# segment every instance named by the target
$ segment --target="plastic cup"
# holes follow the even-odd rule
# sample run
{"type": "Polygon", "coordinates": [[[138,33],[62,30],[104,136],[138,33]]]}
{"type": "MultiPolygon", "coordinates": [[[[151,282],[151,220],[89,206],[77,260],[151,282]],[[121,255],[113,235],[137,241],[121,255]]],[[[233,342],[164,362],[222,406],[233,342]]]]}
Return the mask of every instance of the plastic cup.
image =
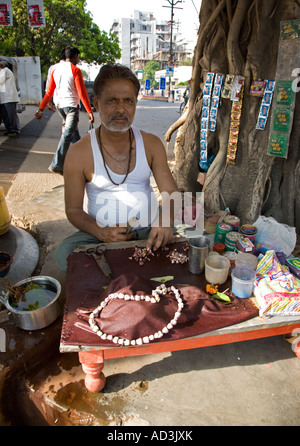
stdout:
{"type": "Polygon", "coordinates": [[[193,238],[189,239],[189,271],[194,274],[201,274],[204,270],[205,264],[205,260],[209,253],[210,245],[210,240],[204,236],[199,236],[201,237],[193,238]]]}
{"type": "Polygon", "coordinates": [[[256,275],[255,271],[252,269],[243,266],[234,268],[231,275],[232,283],[232,291],[234,295],[240,298],[247,298],[251,296],[253,291],[254,283],[256,275]]]}
{"type": "Polygon", "coordinates": [[[257,265],[258,261],[258,258],[254,255],[249,253],[239,252],[236,259],[236,267],[246,267],[254,270],[255,272],[256,270],[257,265]]]}
{"type": "Polygon", "coordinates": [[[226,282],[228,276],[230,265],[230,261],[226,257],[219,255],[210,255],[205,260],[205,277],[207,282],[213,284],[222,284],[226,282]]]}

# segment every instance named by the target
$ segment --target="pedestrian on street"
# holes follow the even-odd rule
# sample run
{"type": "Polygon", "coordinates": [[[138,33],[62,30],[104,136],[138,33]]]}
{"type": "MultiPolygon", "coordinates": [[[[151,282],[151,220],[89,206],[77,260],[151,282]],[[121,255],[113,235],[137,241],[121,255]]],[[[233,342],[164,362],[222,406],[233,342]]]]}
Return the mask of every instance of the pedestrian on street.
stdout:
{"type": "MultiPolygon", "coordinates": [[[[62,51],[60,61],[50,66],[47,73],[47,77],[45,87],[45,92],[48,89],[51,76],[52,73],[55,68],[61,63],[65,62],[66,58],[65,53],[66,48],[65,47],[62,51]]],[[[56,103],[55,97],[56,95],[56,88],[53,95],[53,96],[49,102],[47,108],[54,112],[55,112],[54,104],[56,103]]]]}
{"type": "Polygon", "coordinates": [[[186,106],[188,101],[190,97],[190,81],[189,79],[188,84],[185,91],[183,95],[185,106],[186,106]]]}
{"type": "Polygon", "coordinates": [[[19,101],[18,94],[16,86],[16,81],[15,77],[13,73],[8,67],[8,63],[5,61],[0,61],[0,103],[2,119],[7,131],[3,134],[9,136],[15,136],[20,134],[20,124],[18,115],[16,111],[16,106],[19,101]]]}
{"type": "Polygon", "coordinates": [[[64,163],[65,157],[72,141],[77,141],[81,138],[78,129],[80,102],[81,100],[89,116],[89,123],[94,123],[94,118],[92,110],[84,83],[81,70],[76,66],[79,61],[79,50],[74,47],[67,47],[65,51],[66,60],[58,64],[56,68],[52,71],[48,88],[40,105],[38,111],[34,114],[37,120],[41,120],[43,111],[56,91],[55,103],[57,110],[61,117],[63,122],[62,127],[62,133],[57,150],[49,167],[50,171],[63,175],[64,163]]]}
{"type": "Polygon", "coordinates": [[[97,129],[93,129],[79,141],[70,147],[66,157],[64,170],[66,215],[69,220],[79,231],[64,240],[56,250],[56,261],[60,270],[66,271],[68,256],[76,246],[104,242],[116,242],[140,239],[147,239],[147,248],[155,250],[171,241],[175,231],[173,227],[174,217],[177,213],[176,204],[168,202],[170,195],[176,192],[180,195],[168,165],[166,153],[163,143],[157,136],[143,131],[132,125],[135,115],[140,84],[137,78],[129,68],[118,64],[109,64],[102,67],[94,83],[94,105],[99,113],[101,124],[97,129]],[[161,208],[150,183],[150,178],[152,173],[162,197],[161,208]],[[134,221],[129,232],[127,221],[134,221]],[[85,193],[87,197],[87,207],[84,206],[85,193]]]}

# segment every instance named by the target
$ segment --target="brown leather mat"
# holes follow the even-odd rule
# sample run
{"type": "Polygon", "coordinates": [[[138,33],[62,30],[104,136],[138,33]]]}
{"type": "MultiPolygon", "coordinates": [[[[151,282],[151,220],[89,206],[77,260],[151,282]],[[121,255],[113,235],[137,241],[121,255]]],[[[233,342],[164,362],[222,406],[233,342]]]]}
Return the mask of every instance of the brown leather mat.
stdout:
{"type": "MultiPolygon", "coordinates": [[[[180,317],[176,326],[161,338],[152,342],[158,342],[186,338],[238,323],[254,317],[258,315],[258,310],[249,299],[239,299],[231,295],[231,303],[218,301],[204,292],[206,283],[204,274],[196,275],[189,273],[187,264],[172,264],[166,255],[168,251],[161,251],[142,266],[129,259],[135,248],[106,250],[105,255],[111,267],[114,279],[111,283],[104,277],[93,258],[87,256],[82,252],[73,253],[69,257],[66,290],[66,304],[60,343],[67,345],[96,346],[116,346],[111,341],[103,340],[92,331],[88,323],[88,315],[111,292],[122,292],[130,294],[148,294],[160,284],[151,278],[170,275],[174,276],[174,280],[166,283],[167,286],[173,285],[180,289],[185,304],[180,317]]],[[[132,339],[147,336],[161,329],[172,319],[177,308],[177,303],[173,295],[165,295],[159,303],[127,301],[119,300],[111,301],[102,311],[100,317],[96,319],[102,331],[112,335],[132,339]]],[[[219,288],[220,292],[230,287],[230,279],[219,288]]],[[[172,249],[182,250],[183,243],[172,244],[172,249]]]]}

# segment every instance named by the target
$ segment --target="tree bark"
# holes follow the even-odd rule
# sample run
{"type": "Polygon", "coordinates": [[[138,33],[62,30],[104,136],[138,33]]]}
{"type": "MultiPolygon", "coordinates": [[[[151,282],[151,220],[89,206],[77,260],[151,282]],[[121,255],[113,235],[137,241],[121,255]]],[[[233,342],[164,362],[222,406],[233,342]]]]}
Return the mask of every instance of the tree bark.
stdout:
{"type": "Polygon", "coordinates": [[[180,190],[192,192],[203,191],[206,214],[212,214],[229,207],[231,212],[240,217],[242,223],[253,223],[260,214],[272,215],[279,221],[296,227],[300,233],[300,217],[299,190],[300,155],[299,151],[300,127],[300,105],[297,97],[287,160],[268,155],[270,118],[264,131],[256,130],[256,123],[261,102],[259,98],[250,95],[250,85],[254,78],[275,80],[281,21],[299,19],[300,11],[299,0],[203,0],[199,16],[200,24],[197,43],[194,54],[191,84],[191,93],[188,110],[166,133],[166,140],[170,140],[172,133],[178,129],[175,144],[175,163],[173,173],[180,190]],[[207,72],[244,75],[245,83],[237,153],[235,164],[227,164],[226,159],[230,125],[231,101],[223,98],[218,111],[216,131],[208,134],[208,155],[213,154],[215,157],[207,172],[203,187],[196,181],[199,173],[200,147],[200,130],[203,94],[203,88],[207,72]]]}

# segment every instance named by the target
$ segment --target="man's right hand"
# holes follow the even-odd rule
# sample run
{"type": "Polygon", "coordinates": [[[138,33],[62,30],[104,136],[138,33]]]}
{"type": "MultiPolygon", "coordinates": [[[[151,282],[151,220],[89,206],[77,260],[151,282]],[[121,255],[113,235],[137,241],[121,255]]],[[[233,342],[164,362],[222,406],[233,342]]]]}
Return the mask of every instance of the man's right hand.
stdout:
{"type": "Polygon", "coordinates": [[[117,225],[115,226],[108,226],[104,228],[101,228],[101,233],[98,237],[100,240],[107,243],[112,242],[123,241],[127,241],[132,240],[133,236],[133,234],[131,233],[127,234],[127,227],[121,227],[117,225]]]}
{"type": "Polygon", "coordinates": [[[35,114],[35,118],[38,120],[40,120],[42,117],[43,112],[41,110],[37,110],[35,114]]]}

